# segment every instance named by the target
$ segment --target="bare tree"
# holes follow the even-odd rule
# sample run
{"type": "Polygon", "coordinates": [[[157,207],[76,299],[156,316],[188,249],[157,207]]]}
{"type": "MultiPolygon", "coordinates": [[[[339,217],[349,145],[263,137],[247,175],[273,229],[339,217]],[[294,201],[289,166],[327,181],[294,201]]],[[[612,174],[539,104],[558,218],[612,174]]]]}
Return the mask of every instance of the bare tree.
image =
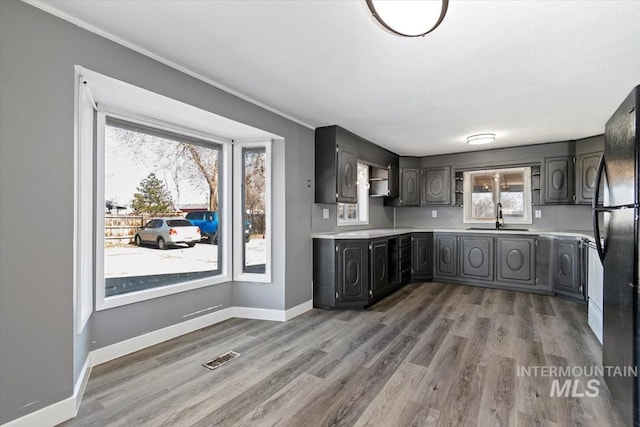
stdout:
{"type": "Polygon", "coordinates": [[[208,194],[209,210],[218,210],[218,171],[220,150],[216,147],[207,147],[163,138],[156,136],[117,127],[108,127],[110,145],[107,145],[107,158],[116,158],[120,156],[130,156],[140,163],[152,169],[165,172],[171,177],[178,203],[182,189],[181,184],[187,181],[195,188],[200,188],[208,194]]]}
{"type": "Polygon", "coordinates": [[[261,223],[257,225],[255,220],[256,214],[265,214],[265,198],[266,176],[266,167],[265,163],[266,157],[265,149],[249,149],[244,152],[244,208],[249,211],[248,214],[250,215],[252,224],[256,227],[255,231],[259,233],[264,231],[261,223]]]}

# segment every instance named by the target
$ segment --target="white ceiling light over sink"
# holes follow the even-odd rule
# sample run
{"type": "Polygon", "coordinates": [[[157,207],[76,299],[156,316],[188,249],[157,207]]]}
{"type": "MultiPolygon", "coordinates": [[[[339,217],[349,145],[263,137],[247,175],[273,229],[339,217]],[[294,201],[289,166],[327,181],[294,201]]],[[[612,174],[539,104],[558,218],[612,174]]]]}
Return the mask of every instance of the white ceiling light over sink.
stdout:
{"type": "Polygon", "coordinates": [[[448,6],[448,0],[365,0],[374,17],[384,28],[397,35],[408,37],[418,37],[423,36],[431,32],[437,28],[443,20],[446,14],[448,6]]]}
{"type": "Polygon", "coordinates": [[[491,143],[495,141],[495,134],[493,133],[481,133],[483,134],[479,134],[468,136],[467,139],[467,143],[471,145],[481,145],[491,143]]]}

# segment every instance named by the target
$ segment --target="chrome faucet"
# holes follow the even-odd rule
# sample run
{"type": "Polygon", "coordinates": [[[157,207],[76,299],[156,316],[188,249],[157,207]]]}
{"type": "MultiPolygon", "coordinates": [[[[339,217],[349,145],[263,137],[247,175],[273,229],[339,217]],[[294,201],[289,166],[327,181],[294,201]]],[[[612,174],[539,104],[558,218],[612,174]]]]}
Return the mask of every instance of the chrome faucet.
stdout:
{"type": "Polygon", "coordinates": [[[496,217],[495,228],[498,229],[501,227],[504,227],[504,222],[502,209],[502,205],[500,202],[497,204],[496,213],[496,217]]]}

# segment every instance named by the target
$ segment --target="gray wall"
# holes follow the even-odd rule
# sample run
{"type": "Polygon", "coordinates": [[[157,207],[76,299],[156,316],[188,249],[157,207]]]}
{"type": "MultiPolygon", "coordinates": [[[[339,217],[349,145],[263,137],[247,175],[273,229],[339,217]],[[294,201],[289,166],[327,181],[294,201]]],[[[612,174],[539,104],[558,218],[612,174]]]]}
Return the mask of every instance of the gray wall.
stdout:
{"type": "Polygon", "coordinates": [[[290,308],[311,298],[311,190],[305,186],[313,171],[313,131],[226,93],[130,50],[45,13],[22,2],[1,0],[0,5],[0,383],[0,424],[4,423],[69,397],[89,349],[100,347],[183,321],[183,315],[220,304],[222,308],[231,304],[276,309],[290,308]],[[72,290],[74,70],[76,64],[135,85],[284,137],[285,144],[274,144],[274,259],[273,284],[223,284],[95,313],[83,335],[76,335],[74,330],[72,290]],[[31,213],[47,211],[47,223],[56,225],[46,228],[46,233],[34,225],[31,213]]]}

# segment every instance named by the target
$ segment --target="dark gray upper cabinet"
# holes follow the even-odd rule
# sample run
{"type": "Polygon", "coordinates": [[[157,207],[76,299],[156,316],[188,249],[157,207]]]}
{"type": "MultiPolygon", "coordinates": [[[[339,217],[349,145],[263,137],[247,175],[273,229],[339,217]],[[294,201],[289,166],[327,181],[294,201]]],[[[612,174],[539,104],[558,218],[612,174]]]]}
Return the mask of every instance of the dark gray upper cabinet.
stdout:
{"type": "Polygon", "coordinates": [[[389,186],[388,191],[389,189],[388,196],[390,198],[398,198],[400,194],[400,173],[398,165],[392,162],[389,166],[388,184],[389,186]]]}
{"type": "Polygon", "coordinates": [[[371,296],[375,298],[382,293],[386,291],[390,282],[389,273],[389,253],[388,242],[385,238],[381,240],[375,240],[370,243],[370,252],[371,256],[370,263],[371,296]]]}
{"type": "Polygon", "coordinates": [[[536,285],[536,263],[535,259],[536,249],[536,238],[514,237],[496,237],[496,247],[497,265],[496,280],[503,283],[526,285],[536,285]]]}
{"type": "Polygon", "coordinates": [[[457,235],[443,234],[435,234],[435,266],[434,277],[458,277],[458,272],[457,266],[458,262],[457,239],[457,235]]]}
{"type": "Polygon", "coordinates": [[[358,172],[357,159],[357,154],[342,147],[338,146],[337,152],[338,160],[338,166],[337,177],[338,181],[336,202],[341,203],[357,203],[357,176],[358,172]]]}
{"type": "Polygon", "coordinates": [[[553,279],[553,290],[557,293],[581,299],[583,299],[583,290],[581,284],[581,258],[580,254],[581,248],[581,244],[579,240],[573,239],[555,239],[553,245],[553,259],[554,265],[553,270],[554,274],[553,279]]]}
{"type": "Polygon", "coordinates": [[[576,202],[579,204],[591,204],[592,202],[595,189],[595,185],[597,169],[602,153],[603,152],[593,152],[593,153],[578,154],[576,164],[576,202]]]}
{"type": "Polygon", "coordinates": [[[459,278],[493,281],[493,268],[494,264],[493,259],[494,252],[493,243],[493,237],[467,235],[461,235],[459,239],[460,249],[460,265],[459,278]]]}
{"type": "Polygon", "coordinates": [[[452,178],[451,171],[451,167],[432,168],[422,169],[422,204],[429,205],[451,205],[451,182],[452,178]]]}
{"type": "Polygon", "coordinates": [[[545,157],[544,166],[544,204],[573,204],[575,196],[574,193],[574,156],[545,157]]]}
{"type": "MultiPolygon", "coordinates": [[[[357,203],[357,165],[358,161],[371,165],[376,165],[384,169],[392,167],[397,170],[399,159],[397,155],[338,126],[334,125],[316,128],[315,133],[315,203],[357,203]]],[[[386,192],[382,196],[389,198],[386,192]]]]}
{"type": "Polygon", "coordinates": [[[368,289],[369,289],[368,263],[369,253],[368,241],[364,240],[342,240],[336,241],[338,257],[337,258],[337,305],[345,306],[350,304],[357,305],[366,305],[369,299],[368,289]]]}
{"type": "Polygon", "coordinates": [[[399,202],[400,206],[420,206],[420,173],[418,168],[401,168],[401,194],[399,202]]]}
{"type": "Polygon", "coordinates": [[[433,276],[433,260],[434,256],[433,251],[433,233],[412,233],[412,276],[412,281],[423,281],[430,280],[433,276]]]}

